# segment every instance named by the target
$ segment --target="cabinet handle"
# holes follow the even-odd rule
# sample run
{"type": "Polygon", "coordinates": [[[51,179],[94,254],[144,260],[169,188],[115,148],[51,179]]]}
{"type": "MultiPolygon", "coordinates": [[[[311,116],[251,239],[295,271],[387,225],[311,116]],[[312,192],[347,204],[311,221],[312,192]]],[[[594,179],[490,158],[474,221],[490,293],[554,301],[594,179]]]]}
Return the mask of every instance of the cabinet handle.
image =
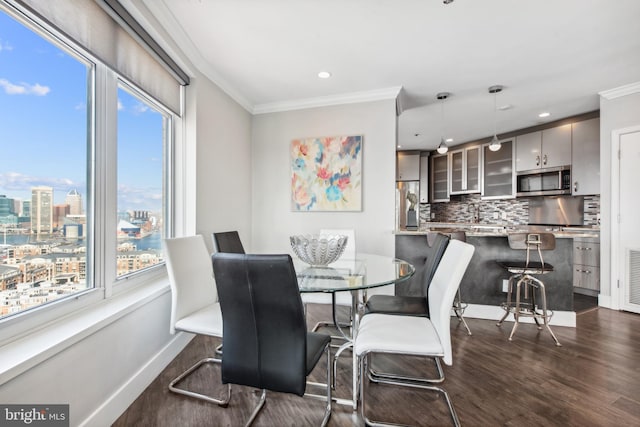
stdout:
{"type": "Polygon", "coordinates": [[[538,156],[540,155],[536,156],[536,166],[540,166],[540,156],[538,156]]]}
{"type": "Polygon", "coordinates": [[[576,269],[576,272],[588,274],[591,274],[591,271],[590,270],[586,270],[576,269]]]}
{"type": "Polygon", "coordinates": [[[576,249],[581,250],[592,250],[592,248],[590,247],[576,247],[576,249]]]}
{"type": "Polygon", "coordinates": [[[543,158],[543,165],[547,165],[547,155],[545,154],[543,158]]]}
{"type": "Polygon", "coordinates": [[[574,192],[577,192],[578,190],[578,183],[576,180],[574,183],[574,192]]]}

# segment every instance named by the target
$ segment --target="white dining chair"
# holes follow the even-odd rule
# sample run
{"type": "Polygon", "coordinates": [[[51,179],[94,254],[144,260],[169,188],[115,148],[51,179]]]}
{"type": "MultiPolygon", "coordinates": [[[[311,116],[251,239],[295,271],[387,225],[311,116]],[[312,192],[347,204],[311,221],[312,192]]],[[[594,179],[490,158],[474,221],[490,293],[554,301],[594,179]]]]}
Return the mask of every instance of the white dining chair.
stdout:
{"type": "MultiPolygon", "coordinates": [[[[181,331],[189,333],[222,338],[223,332],[222,315],[213,274],[213,269],[209,253],[203,235],[164,239],[163,243],[172,296],[170,330],[171,334],[181,331]]],[[[224,406],[228,404],[231,394],[231,388],[228,384],[226,396],[219,398],[177,387],[179,383],[196,371],[202,366],[209,363],[220,364],[222,359],[212,357],[206,357],[199,361],[169,383],[169,391],[224,406]]]]}
{"type": "Polygon", "coordinates": [[[444,395],[453,421],[456,426],[460,424],[449,396],[445,389],[436,384],[444,381],[444,372],[440,363],[441,358],[447,366],[453,363],[450,329],[451,308],[458,288],[475,249],[472,245],[453,239],[448,245],[435,273],[429,288],[428,300],[430,317],[423,317],[373,313],[364,315],[359,325],[355,341],[354,348],[358,361],[360,379],[361,415],[367,425],[395,425],[390,423],[368,420],[365,409],[366,396],[365,391],[365,365],[370,355],[383,353],[389,356],[402,355],[421,356],[434,359],[439,372],[439,378],[414,378],[398,375],[392,378],[387,377],[376,379],[376,383],[417,388],[436,391],[444,395]]]}

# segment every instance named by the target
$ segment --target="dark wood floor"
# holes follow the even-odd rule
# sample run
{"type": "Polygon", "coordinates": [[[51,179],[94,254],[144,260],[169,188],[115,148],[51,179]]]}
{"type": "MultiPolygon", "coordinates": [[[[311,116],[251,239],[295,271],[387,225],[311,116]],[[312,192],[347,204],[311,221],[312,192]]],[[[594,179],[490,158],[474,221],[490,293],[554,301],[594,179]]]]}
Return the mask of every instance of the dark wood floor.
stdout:
{"type": "MultiPolygon", "coordinates": [[[[444,385],[450,394],[463,426],[640,426],[640,315],[599,308],[585,311],[577,315],[577,328],[555,327],[554,331],[563,345],[556,348],[547,332],[538,330],[532,325],[521,325],[512,343],[507,340],[512,324],[507,322],[499,329],[494,321],[467,319],[474,336],[468,336],[461,324],[452,318],[452,338],[454,350],[454,364],[450,367],[445,366],[446,379],[444,385]]],[[[234,386],[229,407],[223,408],[171,393],[166,389],[169,381],[203,356],[211,354],[220,340],[198,337],[177,357],[115,423],[114,427],[147,426],[243,426],[259,396],[251,388],[234,386]]],[[[444,400],[430,392],[372,384],[368,389],[368,409],[373,417],[391,418],[396,422],[419,426],[451,425],[444,400]]],[[[301,426],[320,425],[324,404],[317,400],[270,392],[265,408],[253,425],[258,426],[301,426]]],[[[335,405],[329,426],[357,426],[364,425],[359,415],[346,406],[335,405]]],[[[221,390],[218,367],[213,367],[198,373],[191,386],[213,391],[221,390]]],[[[347,397],[350,378],[350,362],[346,357],[339,367],[338,393],[347,397]]],[[[404,358],[397,367],[428,372],[431,365],[404,358]]],[[[329,313],[324,306],[309,306],[309,324],[329,313]]],[[[324,380],[324,365],[320,364],[313,374],[316,380],[324,380]]],[[[391,367],[391,361],[378,358],[374,363],[391,367]]]]}

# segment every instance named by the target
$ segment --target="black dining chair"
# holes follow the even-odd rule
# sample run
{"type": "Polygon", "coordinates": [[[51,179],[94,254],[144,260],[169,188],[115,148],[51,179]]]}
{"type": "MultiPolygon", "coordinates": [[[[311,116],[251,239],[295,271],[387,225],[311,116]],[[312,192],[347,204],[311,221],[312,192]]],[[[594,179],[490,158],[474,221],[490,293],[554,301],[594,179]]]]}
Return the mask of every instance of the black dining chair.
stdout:
{"type": "Polygon", "coordinates": [[[215,252],[237,253],[241,254],[245,253],[238,231],[234,231],[216,232],[212,233],[212,237],[214,249],[215,252]]]}
{"type": "Polygon", "coordinates": [[[365,307],[365,313],[393,314],[400,315],[429,316],[429,308],[427,299],[429,286],[450,239],[447,235],[434,232],[425,234],[424,239],[413,239],[420,246],[411,248],[405,253],[396,253],[398,258],[408,261],[415,267],[416,271],[410,281],[411,291],[412,295],[374,295],[368,298],[365,307]]]}
{"type": "Polygon", "coordinates": [[[222,383],[243,385],[262,389],[262,394],[246,425],[252,424],[265,403],[267,390],[295,394],[301,396],[306,395],[307,377],[313,370],[324,353],[327,359],[327,376],[326,391],[326,407],[321,426],[326,424],[331,414],[332,405],[331,390],[331,359],[329,335],[307,331],[305,316],[292,259],[289,255],[236,254],[219,252],[212,255],[213,268],[222,311],[224,356],[222,360],[222,383]]]}

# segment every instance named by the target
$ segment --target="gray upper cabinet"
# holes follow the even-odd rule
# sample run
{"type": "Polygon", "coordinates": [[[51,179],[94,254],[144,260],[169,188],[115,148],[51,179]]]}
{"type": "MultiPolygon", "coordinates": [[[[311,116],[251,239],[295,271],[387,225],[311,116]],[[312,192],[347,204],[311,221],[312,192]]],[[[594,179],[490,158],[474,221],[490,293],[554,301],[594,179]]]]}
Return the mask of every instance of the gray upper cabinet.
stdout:
{"type": "Polygon", "coordinates": [[[572,134],[572,124],[565,125],[517,136],[516,139],[516,172],[544,168],[570,165],[572,160],[571,156],[572,134]]]}
{"type": "Polygon", "coordinates": [[[396,181],[419,181],[420,177],[420,153],[410,153],[398,152],[396,155],[396,181]]]}
{"type": "Polygon", "coordinates": [[[572,159],[572,195],[589,195],[600,194],[600,122],[598,118],[572,123],[572,138],[573,142],[572,159]]]}
{"type": "Polygon", "coordinates": [[[482,199],[491,199],[514,198],[515,194],[514,153],[514,140],[510,139],[501,141],[501,149],[495,152],[488,149],[489,144],[483,145],[482,168],[482,199]]]}
{"type": "Polygon", "coordinates": [[[449,159],[449,194],[459,194],[480,193],[480,147],[476,146],[450,152],[449,159]]]}

